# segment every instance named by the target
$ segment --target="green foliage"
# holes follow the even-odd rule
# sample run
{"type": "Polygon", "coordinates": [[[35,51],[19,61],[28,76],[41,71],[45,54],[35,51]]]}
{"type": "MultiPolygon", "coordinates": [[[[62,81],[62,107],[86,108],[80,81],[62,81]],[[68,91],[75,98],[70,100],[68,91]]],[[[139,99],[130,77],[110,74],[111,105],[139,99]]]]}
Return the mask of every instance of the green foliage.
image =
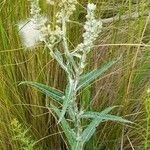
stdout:
{"type": "Polygon", "coordinates": [[[85,87],[89,86],[90,83],[102,75],[111,67],[117,62],[115,61],[111,61],[113,62],[110,62],[97,69],[90,72],[86,74],[81,76],[80,80],[77,87],[77,90],[79,90],[85,87]]]}
{"type": "Polygon", "coordinates": [[[116,116],[108,114],[111,110],[115,108],[117,106],[115,106],[107,108],[101,112],[84,112],[82,116],[81,114],[81,118],[92,119],[91,123],[89,124],[83,132],[81,138],[82,136],[83,143],[88,142],[88,141],[92,136],[95,133],[96,129],[97,126],[104,121],[110,121],[108,120],[115,121],[123,123],[131,123],[130,121],[126,120],[121,117],[116,116]]]}
{"type": "Polygon", "coordinates": [[[58,122],[62,121],[61,120],[64,116],[66,112],[68,107],[70,106],[68,105],[72,105],[70,104],[74,102],[72,102],[72,98],[73,94],[72,96],[74,89],[72,88],[74,88],[73,84],[75,83],[71,82],[67,87],[66,85],[65,93],[65,97],[63,102],[63,106],[62,110],[61,115],[58,122]]]}
{"type": "Polygon", "coordinates": [[[50,107],[56,114],[60,119],[61,117],[61,124],[64,132],[71,147],[72,146],[75,144],[75,133],[68,123],[65,118],[61,116],[61,112],[58,108],[53,105],[50,106],[50,107]]]}
{"type": "Polygon", "coordinates": [[[63,100],[63,95],[64,97],[63,92],[60,91],[56,89],[50,87],[43,84],[29,81],[24,81],[19,84],[26,84],[32,86],[32,87],[37,89],[41,92],[50,97],[54,100],[58,102],[62,102],[63,100]]]}
{"type": "Polygon", "coordinates": [[[146,117],[146,125],[145,130],[146,128],[145,133],[146,136],[145,137],[144,147],[144,150],[148,150],[150,146],[150,138],[149,140],[150,132],[150,91],[148,91],[144,96],[145,105],[146,117]]]}
{"type": "Polygon", "coordinates": [[[30,138],[32,137],[28,135],[28,129],[24,128],[15,118],[11,123],[12,129],[14,136],[13,135],[13,140],[19,144],[19,146],[20,144],[19,149],[26,150],[34,150],[35,145],[35,141],[30,138]]]}
{"type": "MultiPolygon", "coordinates": [[[[81,118],[92,119],[91,123],[88,125],[86,129],[85,128],[82,134],[81,132],[81,137],[71,129],[67,121],[64,116],[68,108],[69,112],[70,111],[69,106],[72,103],[76,103],[72,101],[73,92],[74,89],[72,88],[75,86],[71,85],[75,82],[71,82],[67,87],[66,85],[65,96],[65,97],[63,101],[62,111],[61,112],[58,108],[51,104],[51,108],[55,113],[58,117],[59,119],[58,123],[62,122],[61,123],[63,131],[64,131],[70,146],[72,150],[77,149],[78,149],[78,145],[80,148],[80,146],[76,140],[77,138],[81,138],[82,145],[83,145],[90,140],[90,139],[95,132],[96,130],[96,128],[101,122],[111,120],[111,121],[115,121],[123,123],[131,123],[131,122],[120,117],[113,115],[108,114],[111,110],[115,108],[116,106],[106,108],[106,109],[101,112],[85,112],[80,116],[81,118]]],[[[62,99],[62,93],[58,92],[59,91],[55,89],[55,90],[50,87],[45,86],[42,84],[40,84],[32,82],[26,82],[28,81],[20,83],[23,84],[28,84],[35,88],[36,88],[50,97],[56,100],[58,100],[62,99]]],[[[82,77],[81,80],[82,81],[81,87],[83,87],[82,85],[86,85],[91,82],[95,79],[99,77],[103,71],[109,69],[114,63],[110,62],[108,66],[108,64],[104,66],[100,69],[98,69],[87,74],[82,77]]],[[[71,112],[74,116],[72,116],[76,118],[76,115],[80,115],[79,114],[75,114],[76,112],[72,109],[70,110],[73,112],[71,112]]],[[[78,128],[75,125],[74,123],[74,128],[78,128]]]]}

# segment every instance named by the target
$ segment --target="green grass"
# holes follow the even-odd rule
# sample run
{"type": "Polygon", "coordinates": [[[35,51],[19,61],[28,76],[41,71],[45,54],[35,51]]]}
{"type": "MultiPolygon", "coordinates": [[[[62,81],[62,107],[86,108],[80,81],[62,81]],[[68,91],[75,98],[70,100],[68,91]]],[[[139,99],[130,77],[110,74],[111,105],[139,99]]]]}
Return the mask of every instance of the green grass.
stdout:
{"type": "MultiPolygon", "coordinates": [[[[145,10],[150,9],[150,2],[145,0],[134,1],[132,0],[127,1],[123,0],[100,0],[90,1],[97,3],[97,17],[101,17],[102,19],[112,17],[116,15],[128,15],[130,18],[123,21],[120,19],[115,22],[104,24],[103,31],[95,44],[97,45],[89,56],[88,65],[85,71],[96,68],[102,64],[116,58],[121,57],[120,61],[112,69],[82,92],[80,98],[81,101],[87,109],[93,109],[99,111],[109,106],[120,105],[113,113],[123,116],[131,121],[135,122],[135,125],[122,127],[122,125],[111,122],[104,123],[97,128],[97,132],[90,141],[85,149],[90,150],[114,150],[118,149],[123,150],[147,150],[150,148],[148,136],[149,136],[149,119],[150,115],[148,109],[150,104],[148,98],[145,98],[146,92],[148,85],[150,46],[150,38],[149,34],[150,28],[150,20],[142,13],[140,17],[135,19],[131,19],[131,14],[136,11],[144,12],[145,10]],[[90,101],[93,97],[94,101],[90,101]]],[[[38,150],[57,149],[55,150],[66,149],[66,144],[65,139],[62,138],[62,132],[57,125],[57,123],[45,106],[50,103],[50,99],[33,89],[22,85],[18,86],[19,82],[24,80],[40,82],[57,88],[62,90],[65,85],[64,73],[52,59],[45,49],[44,54],[42,45],[29,52],[25,50],[21,43],[17,27],[17,23],[21,20],[28,18],[29,14],[29,3],[25,0],[7,0],[9,1],[1,0],[0,5],[0,80],[0,149],[5,150],[11,149],[15,150],[20,148],[18,143],[14,142],[13,138],[15,135],[11,126],[12,119],[17,119],[20,123],[28,129],[28,134],[30,134],[37,143],[38,150]]],[[[76,24],[70,23],[68,26],[68,39],[71,47],[75,46],[81,39],[82,28],[76,24]]],[[[86,11],[82,6],[86,7],[88,1],[80,0],[74,20],[84,24],[86,11]]],[[[41,2],[43,12],[46,12],[50,15],[53,11],[41,2]]],[[[55,22],[55,16],[53,16],[53,22],[55,22]]],[[[57,7],[53,8],[56,12],[57,7]]]]}

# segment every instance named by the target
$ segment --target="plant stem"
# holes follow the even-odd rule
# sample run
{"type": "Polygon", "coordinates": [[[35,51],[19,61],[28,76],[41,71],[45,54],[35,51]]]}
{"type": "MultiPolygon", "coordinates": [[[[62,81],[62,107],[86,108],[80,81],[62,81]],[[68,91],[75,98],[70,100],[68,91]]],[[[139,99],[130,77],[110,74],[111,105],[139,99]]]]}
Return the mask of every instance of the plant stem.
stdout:
{"type": "Polygon", "coordinates": [[[80,112],[78,108],[78,105],[76,100],[77,90],[76,90],[78,82],[79,81],[78,74],[77,75],[76,73],[77,77],[78,78],[74,79],[74,89],[72,95],[72,104],[71,102],[73,110],[75,116],[74,117],[74,124],[76,136],[76,143],[75,141],[76,145],[74,147],[73,145],[73,150],[82,150],[83,148],[83,146],[81,138],[82,129],[80,117],[80,112]]]}
{"type": "Polygon", "coordinates": [[[82,130],[80,116],[80,112],[78,108],[78,105],[76,100],[77,94],[77,85],[79,81],[80,76],[79,73],[79,68],[76,63],[73,57],[69,51],[69,49],[66,38],[66,33],[67,27],[66,22],[66,18],[67,17],[63,16],[62,21],[63,38],[63,45],[66,58],[68,66],[72,71],[71,70],[71,74],[72,72],[71,77],[68,73],[68,79],[72,81],[70,82],[69,81],[70,86],[73,86],[73,88],[71,100],[71,108],[74,115],[73,118],[72,115],[71,113],[70,116],[70,117],[74,119],[73,120],[75,129],[76,137],[76,145],[71,146],[72,150],[81,150],[83,149],[83,145],[81,140],[81,136],[82,130]],[[71,82],[72,82],[74,83],[72,84],[71,82]]]}

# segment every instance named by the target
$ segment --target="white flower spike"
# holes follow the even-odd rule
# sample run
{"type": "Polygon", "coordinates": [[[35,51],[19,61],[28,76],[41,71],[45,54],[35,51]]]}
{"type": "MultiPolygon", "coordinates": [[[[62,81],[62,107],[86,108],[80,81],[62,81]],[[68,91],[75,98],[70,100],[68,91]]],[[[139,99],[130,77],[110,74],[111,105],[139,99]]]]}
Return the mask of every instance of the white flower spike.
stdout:
{"type": "Polygon", "coordinates": [[[87,9],[90,11],[94,11],[96,9],[96,5],[92,4],[94,3],[90,3],[87,5],[87,9]]]}
{"type": "Polygon", "coordinates": [[[52,5],[56,4],[55,3],[54,0],[46,0],[46,3],[52,5]]]}

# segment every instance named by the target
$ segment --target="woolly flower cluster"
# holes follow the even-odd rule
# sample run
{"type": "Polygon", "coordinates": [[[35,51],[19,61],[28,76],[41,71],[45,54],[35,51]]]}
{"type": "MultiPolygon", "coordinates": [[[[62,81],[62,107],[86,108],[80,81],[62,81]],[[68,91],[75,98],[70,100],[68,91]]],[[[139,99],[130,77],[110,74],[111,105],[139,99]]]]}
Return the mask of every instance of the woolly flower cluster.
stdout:
{"type": "MultiPolygon", "coordinates": [[[[58,25],[57,23],[54,30],[53,31],[50,24],[47,25],[48,22],[46,17],[43,17],[40,13],[41,9],[39,7],[39,0],[30,0],[31,2],[30,16],[31,15],[30,21],[25,21],[19,24],[19,28],[23,41],[24,45],[28,48],[29,47],[33,47],[37,42],[41,41],[43,42],[52,50],[53,47],[62,40],[63,34],[63,29],[62,24],[58,24],[63,22],[61,21],[67,21],[72,14],[76,7],[75,6],[77,2],[76,0],[61,0],[59,3],[60,10],[57,14],[57,19],[58,25]]],[[[94,16],[94,12],[96,8],[96,5],[92,4],[88,4],[87,9],[87,13],[86,17],[87,21],[86,21],[84,26],[85,32],[83,35],[83,43],[79,44],[75,50],[75,55],[80,57],[82,63],[80,68],[84,68],[85,65],[86,55],[90,50],[93,46],[93,42],[95,41],[101,31],[102,26],[102,22],[98,20],[96,20],[94,16]]],[[[48,2],[53,4],[54,0],[50,0],[46,2],[48,2]]]]}
{"type": "Polygon", "coordinates": [[[19,29],[23,42],[24,46],[28,48],[35,46],[36,43],[40,41],[43,41],[44,36],[48,33],[43,34],[45,33],[41,32],[43,31],[43,27],[44,28],[47,21],[47,18],[40,15],[41,8],[40,10],[39,6],[39,2],[38,0],[35,0],[31,1],[31,7],[30,12],[31,18],[28,20],[22,22],[18,24],[19,29]]]}
{"type": "MultiPolygon", "coordinates": [[[[31,1],[31,8],[30,13],[32,16],[31,21],[36,24],[35,25],[39,26],[37,28],[39,31],[39,41],[44,42],[47,44],[50,49],[52,49],[56,42],[60,41],[62,34],[61,28],[58,26],[56,26],[54,32],[51,28],[50,24],[46,25],[47,23],[47,18],[46,18],[42,16],[41,17],[40,11],[41,11],[39,7],[39,0],[35,0],[31,1]]],[[[54,4],[54,0],[51,0],[47,1],[47,3],[52,4],[54,4]]]]}
{"type": "Polygon", "coordinates": [[[77,46],[77,50],[86,52],[88,53],[92,47],[93,45],[93,43],[96,39],[101,31],[102,26],[102,22],[100,20],[96,20],[94,16],[94,12],[96,8],[96,5],[92,4],[88,4],[87,9],[87,13],[86,17],[87,21],[86,21],[84,26],[85,32],[84,34],[83,32],[83,43],[82,43],[77,46]]]}
{"type": "Polygon", "coordinates": [[[46,31],[44,32],[45,27],[46,29],[47,18],[46,18],[42,16],[41,17],[40,11],[41,13],[41,9],[39,7],[39,0],[32,0],[31,3],[31,10],[30,8],[31,20],[30,18],[31,22],[33,22],[37,27],[37,31],[38,29],[40,33],[39,40],[42,41],[44,40],[44,36],[46,37],[47,34],[46,31]]]}
{"type": "Polygon", "coordinates": [[[56,4],[55,3],[54,0],[46,0],[46,3],[52,5],[56,4]]]}
{"type": "Polygon", "coordinates": [[[76,7],[77,1],[75,0],[61,0],[59,4],[60,10],[56,15],[57,17],[57,22],[60,23],[62,22],[62,17],[65,17],[66,20],[70,19],[69,18],[73,13],[76,9],[76,7]]]}
{"type": "Polygon", "coordinates": [[[84,26],[85,32],[83,35],[83,43],[80,43],[77,47],[75,51],[77,53],[75,54],[77,57],[78,53],[78,52],[83,53],[80,56],[80,68],[84,68],[86,64],[85,63],[86,59],[86,55],[90,50],[93,46],[93,44],[96,39],[101,31],[102,26],[102,22],[100,20],[96,20],[94,16],[94,12],[96,8],[96,5],[92,4],[88,4],[87,9],[87,13],[86,17],[87,21],[86,21],[84,26]]]}
{"type": "Polygon", "coordinates": [[[58,26],[57,25],[55,30],[51,30],[51,29],[50,25],[48,25],[43,27],[40,29],[40,41],[42,41],[46,43],[49,48],[49,49],[53,50],[52,49],[55,45],[56,44],[61,41],[61,40],[63,33],[60,27],[58,26]]]}
{"type": "Polygon", "coordinates": [[[35,0],[31,1],[31,6],[30,13],[32,21],[36,24],[39,20],[40,17],[41,19],[40,13],[41,9],[39,7],[39,3],[38,5],[39,1],[38,0],[35,0]]]}
{"type": "MultiPolygon", "coordinates": [[[[65,17],[65,21],[69,19],[76,7],[75,6],[77,2],[76,0],[61,0],[59,3],[60,11],[56,14],[57,18],[57,25],[55,26],[55,30],[52,30],[51,28],[51,24],[47,25],[48,22],[46,17],[44,17],[40,14],[41,10],[39,6],[39,0],[29,0],[31,3],[30,15],[31,15],[30,21],[26,21],[21,23],[17,26],[19,26],[20,33],[22,37],[25,47],[30,48],[28,47],[33,47],[37,42],[41,41],[46,43],[50,49],[52,49],[54,45],[58,43],[61,39],[63,34],[59,23],[62,23],[62,21],[65,17]]],[[[46,2],[49,4],[53,5],[55,3],[54,0],[47,0],[46,2]]]]}
{"type": "Polygon", "coordinates": [[[31,22],[32,22],[38,26],[38,29],[42,28],[46,23],[47,22],[47,18],[43,16],[42,17],[40,13],[41,11],[41,10],[39,6],[39,0],[31,0],[31,7],[30,11],[31,19],[30,17],[31,22]]]}
{"type": "Polygon", "coordinates": [[[21,36],[25,47],[29,48],[35,46],[37,42],[44,42],[49,46],[47,47],[51,48],[59,41],[60,41],[62,34],[61,28],[58,26],[56,26],[54,31],[52,30],[50,25],[47,25],[47,18],[43,16],[40,14],[41,10],[39,7],[39,0],[31,0],[31,7],[30,11],[31,19],[30,17],[29,21],[25,21],[18,24],[21,36]]]}

